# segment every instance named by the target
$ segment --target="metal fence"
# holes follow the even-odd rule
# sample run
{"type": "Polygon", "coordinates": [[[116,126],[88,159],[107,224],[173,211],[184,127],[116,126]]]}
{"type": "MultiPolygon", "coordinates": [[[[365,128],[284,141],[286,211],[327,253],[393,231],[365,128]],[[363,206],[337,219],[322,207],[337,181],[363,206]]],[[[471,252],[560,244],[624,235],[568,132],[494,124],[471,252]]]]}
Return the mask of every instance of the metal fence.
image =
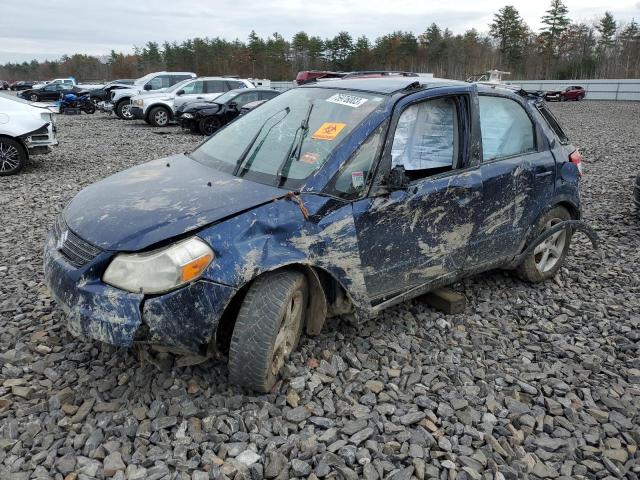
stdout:
{"type": "Polygon", "coordinates": [[[585,100],[601,100],[640,101],[640,79],[612,79],[608,80],[592,79],[586,80],[520,80],[506,81],[503,83],[520,86],[527,90],[542,90],[544,91],[553,90],[572,85],[578,85],[584,87],[586,91],[585,100]]]}
{"type": "Polygon", "coordinates": [[[294,87],[295,86],[293,82],[291,81],[272,81],[271,84],[271,88],[272,88],[279,91],[285,91],[294,87]]]}

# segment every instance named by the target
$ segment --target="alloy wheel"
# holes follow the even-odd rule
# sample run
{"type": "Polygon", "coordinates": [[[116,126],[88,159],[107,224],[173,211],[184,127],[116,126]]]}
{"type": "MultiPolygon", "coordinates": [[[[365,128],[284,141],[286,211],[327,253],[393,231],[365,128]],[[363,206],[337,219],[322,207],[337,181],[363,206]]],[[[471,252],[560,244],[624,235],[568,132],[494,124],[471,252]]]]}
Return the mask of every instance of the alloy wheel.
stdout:
{"type": "Polygon", "coordinates": [[[296,345],[302,318],[304,297],[302,290],[296,290],[289,302],[287,306],[277,335],[274,343],[271,367],[271,373],[276,376],[283,366],[286,360],[296,345]]]}
{"type": "Polygon", "coordinates": [[[30,100],[33,102],[37,102],[38,100],[38,96],[34,94],[33,93],[30,97],[30,100]]]}
{"type": "Polygon", "coordinates": [[[19,167],[20,161],[20,154],[15,146],[0,142],[0,171],[5,173],[14,170],[19,167]]]}
{"type": "MultiPolygon", "coordinates": [[[[545,273],[553,269],[562,256],[566,244],[567,234],[567,230],[560,230],[548,238],[534,249],[534,260],[536,267],[541,273],[545,273]]],[[[562,221],[556,218],[549,221],[545,226],[547,230],[562,221]]]]}
{"type": "Polygon", "coordinates": [[[168,122],[168,116],[166,111],[164,110],[159,110],[154,114],[154,119],[155,123],[159,126],[165,126],[168,122]]]}
{"type": "Polygon", "coordinates": [[[124,119],[132,119],[133,117],[130,110],[130,104],[125,104],[121,109],[121,113],[124,119]]]}

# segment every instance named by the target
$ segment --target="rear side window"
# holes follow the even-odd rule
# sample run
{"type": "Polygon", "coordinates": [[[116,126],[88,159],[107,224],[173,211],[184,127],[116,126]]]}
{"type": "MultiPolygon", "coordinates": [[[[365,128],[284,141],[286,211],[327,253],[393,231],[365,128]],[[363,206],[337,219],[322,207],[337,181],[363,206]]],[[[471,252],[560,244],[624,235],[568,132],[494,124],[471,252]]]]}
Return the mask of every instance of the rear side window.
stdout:
{"type": "Polygon", "coordinates": [[[205,83],[206,93],[222,93],[226,91],[227,91],[225,87],[225,82],[221,80],[206,80],[205,83]]]}
{"type": "Polygon", "coordinates": [[[508,157],[535,151],[534,132],[533,124],[523,107],[515,101],[509,98],[490,96],[480,96],[479,100],[483,155],[484,161],[508,157]]]}
{"type": "Polygon", "coordinates": [[[187,79],[192,78],[192,76],[190,75],[174,75],[172,76],[171,85],[175,85],[175,84],[187,79]]]}
{"type": "Polygon", "coordinates": [[[560,143],[565,144],[569,143],[569,139],[561,127],[557,120],[550,111],[543,103],[540,103],[536,106],[539,112],[545,120],[549,126],[554,132],[559,139],[560,143]]]}
{"type": "Polygon", "coordinates": [[[243,82],[237,81],[228,81],[229,88],[230,90],[235,89],[246,88],[246,86],[243,82]]]}

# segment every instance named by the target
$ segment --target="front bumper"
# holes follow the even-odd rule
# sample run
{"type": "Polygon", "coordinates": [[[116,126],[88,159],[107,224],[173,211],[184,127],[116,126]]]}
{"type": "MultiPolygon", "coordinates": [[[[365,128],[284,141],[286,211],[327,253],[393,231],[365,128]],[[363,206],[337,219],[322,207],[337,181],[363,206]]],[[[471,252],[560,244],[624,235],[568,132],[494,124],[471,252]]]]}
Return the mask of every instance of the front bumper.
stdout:
{"type": "Polygon", "coordinates": [[[193,118],[185,118],[181,116],[176,119],[182,129],[186,129],[193,130],[197,125],[197,121],[193,118]]]}
{"type": "Polygon", "coordinates": [[[111,102],[105,101],[98,102],[96,106],[98,110],[104,113],[112,114],[114,110],[114,106],[111,102]]]}
{"type": "Polygon", "coordinates": [[[87,264],[76,269],[59,250],[60,240],[54,228],[50,233],[45,244],[44,259],[44,275],[47,287],[56,301],[68,315],[67,324],[69,330],[74,336],[96,340],[120,347],[129,347],[135,342],[161,345],[178,352],[204,354],[209,343],[213,339],[224,310],[235,292],[234,288],[204,280],[200,280],[163,295],[151,296],[123,291],[102,282],[101,276],[112,257],[112,252],[101,252],[87,264]]]}
{"type": "Polygon", "coordinates": [[[129,110],[134,119],[139,119],[144,120],[145,118],[144,112],[143,108],[131,106],[129,110]]]}
{"type": "Polygon", "coordinates": [[[53,147],[59,144],[56,137],[56,130],[55,121],[51,115],[51,121],[36,131],[29,133],[20,137],[23,141],[28,150],[30,155],[36,155],[50,153],[53,147]]]}

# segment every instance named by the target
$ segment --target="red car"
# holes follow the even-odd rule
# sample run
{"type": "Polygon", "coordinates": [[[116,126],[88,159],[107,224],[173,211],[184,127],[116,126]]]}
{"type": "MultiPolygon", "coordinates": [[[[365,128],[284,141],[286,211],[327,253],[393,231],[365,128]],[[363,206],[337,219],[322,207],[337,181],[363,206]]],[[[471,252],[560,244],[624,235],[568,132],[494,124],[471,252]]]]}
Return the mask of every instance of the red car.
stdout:
{"type": "Polygon", "coordinates": [[[545,101],[565,101],[572,100],[579,101],[586,97],[586,91],[583,87],[579,86],[568,86],[558,90],[547,91],[545,95],[545,101]]]}

